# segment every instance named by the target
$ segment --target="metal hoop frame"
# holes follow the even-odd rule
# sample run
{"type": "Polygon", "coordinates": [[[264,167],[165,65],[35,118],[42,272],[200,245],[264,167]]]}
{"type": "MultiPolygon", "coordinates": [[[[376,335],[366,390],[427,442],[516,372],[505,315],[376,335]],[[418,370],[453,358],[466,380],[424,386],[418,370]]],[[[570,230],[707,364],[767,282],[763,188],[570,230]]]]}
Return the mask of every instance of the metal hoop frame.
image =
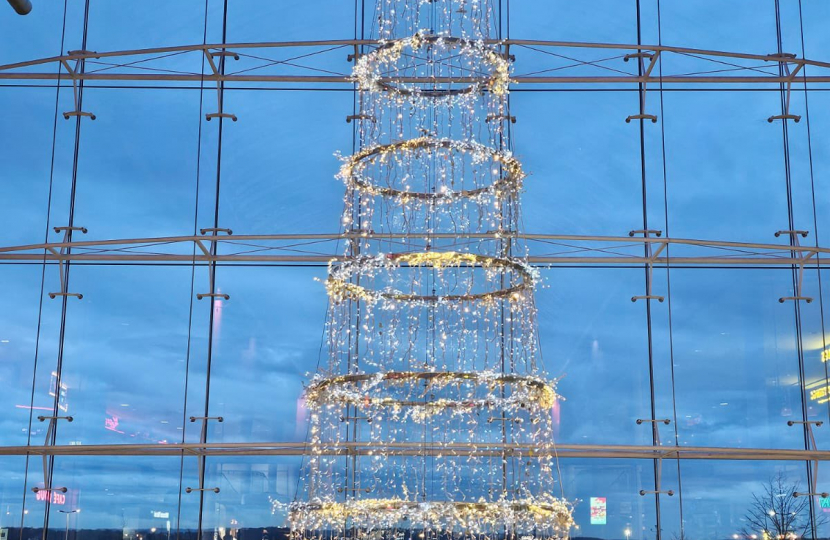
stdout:
{"type": "Polygon", "coordinates": [[[470,141],[459,141],[429,137],[421,137],[367,148],[351,156],[341,169],[340,176],[348,186],[363,192],[390,198],[417,199],[432,201],[445,201],[463,198],[473,198],[487,194],[499,195],[504,192],[514,192],[520,189],[525,175],[519,161],[509,154],[481,144],[470,141]],[[362,174],[355,174],[354,169],[360,164],[391,153],[400,153],[420,150],[421,149],[446,149],[458,152],[482,152],[488,155],[495,164],[500,165],[500,175],[493,184],[483,187],[455,192],[439,193],[413,192],[392,188],[373,185],[362,174]]]}
{"type": "Polygon", "coordinates": [[[500,374],[488,377],[479,372],[387,372],[377,373],[349,374],[319,379],[311,384],[306,390],[306,397],[309,405],[321,401],[324,393],[327,405],[333,402],[351,405],[366,406],[376,405],[394,407],[417,407],[430,409],[453,408],[485,408],[492,405],[513,405],[523,408],[536,404],[544,408],[552,406],[558,397],[555,391],[555,386],[538,377],[510,374],[500,374]],[[407,401],[381,397],[369,398],[365,396],[331,395],[329,389],[343,388],[351,384],[388,382],[392,385],[414,380],[431,382],[438,381],[448,384],[466,382],[471,382],[483,385],[500,386],[514,385],[519,388],[524,387],[526,391],[509,397],[472,400],[443,400],[431,402],[407,401]]]}
{"type": "Polygon", "coordinates": [[[445,256],[453,262],[444,265],[423,258],[421,253],[388,254],[384,257],[360,257],[330,266],[330,272],[326,284],[330,296],[346,299],[370,301],[384,300],[402,302],[455,302],[490,301],[503,298],[516,299],[523,291],[532,289],[534,284],[534,276],[530,268],[519,260],[453,252],[428,252],[437,257],[445,256]],[[519,284],[487,292],[455,295],[425,295],[409,294],[393,291],[388,292],[372,290],[364,286],[349,282],[352,277],[364,274],[372,270],[397,267],[403,264],[413,267],[429,266],[436,268],[459,266],[509,269],[516,272],[522,279],[519,284]]]}
{"type": "MultiPolygon", "coordinates": [[[[411,37],[383,42],[374,50],[360,57],[355,67],[355,77],[361,91],[375,92],[382,90],[378,95],[395,98],[420,99],[450,98],[481,93],[485,88],[497,94],[505,94],[510,83],[510,63],[503,54],[485,44],[463,38],[449,36],[417,34],[411,37]],[[442,47],[446,50],[457,49],[463,56],[480,59],[491,66],[493,73],[489,76],[477,78],[462,88],[424,88],[416,87],[408,88],[400,83],[384,80],[381,70],[383,66],[393,67],[395,62],[400,58],[402,50],[408,47],[413,51],[434,46],[442,47]]],[[[439,84],[442,82],[427,80],[412,84],[439,84]]]]}

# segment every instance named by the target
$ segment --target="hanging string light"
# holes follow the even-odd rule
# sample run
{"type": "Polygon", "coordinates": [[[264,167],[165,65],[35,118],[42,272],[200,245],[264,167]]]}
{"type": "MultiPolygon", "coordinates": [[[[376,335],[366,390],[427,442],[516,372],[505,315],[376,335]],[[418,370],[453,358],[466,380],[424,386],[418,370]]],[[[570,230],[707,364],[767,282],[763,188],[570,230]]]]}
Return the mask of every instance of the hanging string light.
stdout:
{"type": "Polygon", "coordinates": [[[377,49],[359,58],[353,71],[353,76],[360,90],[373,92],[399,102],[409,101],[413,106],[423,105],[428,99],[429,105],[440,104],[461,105],[474,101],[484,90],[496,96],[506,96],[510,82],[510,64],[500,53],[484,44],[481,40],[477,41],[443,35],[430,35],[427,30],[422,30],[412,36],[389,41],[382,41],[377,49]],[[418,75],[428,77],[433,81],[426,85],[407,82],[418,75]]]}
{"type": "Polygon", "coordinates": [[[302,478],[302,499],[285,508],[295,540],[454,538],[474,540],[527,537],[542,540],[565,539],[573,525],[572,506],[562,495],[553,439],[557,383],[541,377],[533,288],[539,277],[515,236],[521,222],[519,197],[525,172],[511,151],[508,108],[511,62],[491,38],[497,18],[488,0],[377,0],[373,27],[380,44],[358,57],[353,73],[358,89],[357,151],[344,159],[338,177],[347,187],[342,223],[351,238],[341,260],[331,262],[325,285],[331,302],[325,331],[329,360],[306,385],[305,397],[310,419],[307,460],[302,478]]]}

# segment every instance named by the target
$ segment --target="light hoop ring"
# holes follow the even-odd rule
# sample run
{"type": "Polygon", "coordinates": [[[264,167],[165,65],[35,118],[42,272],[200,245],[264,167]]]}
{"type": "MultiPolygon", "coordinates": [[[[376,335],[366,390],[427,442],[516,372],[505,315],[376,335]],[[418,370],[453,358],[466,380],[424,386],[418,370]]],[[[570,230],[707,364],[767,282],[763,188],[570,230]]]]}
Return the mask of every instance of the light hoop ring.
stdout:
{"type": "Polygon", "coordinates": [[[308,404],[321,403],[338,403],[359,406],[413,407],[432,409],[483,408],[490,406],[512,406],[520,408],[527,408],[533,405],[543,408],[549,408],[553,406],[558,397],[555,391],[555,387],[539,377],[509,373],[486,375],[479,372],[387,372],[370,374],[366,373],[342,375],[318,379],[310,384],[305,391],[308,404]],[[376,391],[377,387],[385,383],[390,386],[415,381],[434,382],[443,386],[466,382],[489,387],[513,385],[516,389],[511,396],[466,400],[456,400],[442,399],[433,402],[405,401],[383,396],[371,397],[364,393],[368,389],[376,391]],[[357,386],[367,386],[364,391],[357,386]]]}
{"type": "Polygon", "coordinates": [[[381,92],[395,97],[416,98],[449,98],[478,93],[485,89],[497,95],[507,94],[510,81],[510,62],[498,51],[479,42],[457,37],[416,34],[410,37],[389,41],[359,58],[353,70],[353,75],[361,90],[381,92]],[[408,87],[385,80],[383,74],[384,68],[396,70],[396,63],[407,48],[413,53],[426,47],[440,47],[447,51],[454,49],[458,51],[460,56],[479,60],[491,68],[492,74],[483,76],[462,88],[452,89],[408,87]]]}
{"type": "Polygon", "coordinates": [[[416,253],[390,254],[373,257],[357,257],[343,263],[331,263],[329,275],[326,284],[329,295],[336,303],[347,299],[374,302],[381,300],[405,302],[423,302],[428,303],[439,302],[490,301],[506,298],[510,300],[517,300],[523,297],[522,292],[533,288],[535,276],[533,270],[521,260],[485,256],[468,253],[450,252],[420,252],[416,253]],[[427,295],[409,294],[396,291],[376,291],[349,281],[352,277],[366,274],[374,270],[391,269],[404,265],[411,267],[430,267],[434,268],[461,267],[504,268],[516,272],[523,280],[518,284],[487,292],[449,295],[427,295]]]}
{"type": "Polygon", "coordinates": [[[563,500],[551,497],[541,500],[531,499],[507,500],[492,502],[441,501],[427,502],[405,501],[398,499],[356,499],[345,502],[295,502],[290,505],[288,520],[292,528],[310,530],[342,527],[345,520],[351,520],[351,526],[357,528],[378,525],[377,517],[388,520],[385,525],[390,526],[399,521],[408,521],[411,526],[429,528],[439,523],[446,524],[452,529],[457,527],[466,530],[471,521],[480,520],[492,526],[534,527],[551,529],[566,535],[573,522],[570,505],[563,500]]]}
{"type": "Polygon", "coordinates": [[[520,162],[508,153],[471,141],[458,141],[428,137],[420,137],[366,148],[349,157],[341,168],[339,176],[347,185],[366,193],[390,198],[417,199],[429,201],[450,200],[475,197],[487,194],[498,194],[502,192],[514,192],[520,189],[525,176],[520,162]],[[377,186],[362,174],[355,172],[355,168],[378,157],[384,158],[385,155],[416,151],[420,149],[446,149],[460,153],[478,153],[486,155],[496,165],[500,166],[500,176],[489,186],[454,192],[440,193],[412,192],[390,187],[377,186]]]}

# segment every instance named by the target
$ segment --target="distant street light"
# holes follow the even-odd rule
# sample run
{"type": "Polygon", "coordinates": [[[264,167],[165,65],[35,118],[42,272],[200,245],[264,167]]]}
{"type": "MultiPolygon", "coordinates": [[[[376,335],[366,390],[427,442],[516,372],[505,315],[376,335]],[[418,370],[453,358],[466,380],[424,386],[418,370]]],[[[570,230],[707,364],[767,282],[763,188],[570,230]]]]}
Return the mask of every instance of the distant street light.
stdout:
{"type": "Polygon", "coordinates": [[[626,528],[624,531],[624,534],[626,538],[626,540],[629,540],[632,533],[631,529],[630,528],[626,528]]]}
{"type": "Polygon", "coordinates": [[[76,513],[80,513],[80,509],[75,509],[71,511],[61,510],[59,510],[60,513],[64,513],[66,516],[65,540],[68,540],[69,518],[70,515],[76,513]]]}

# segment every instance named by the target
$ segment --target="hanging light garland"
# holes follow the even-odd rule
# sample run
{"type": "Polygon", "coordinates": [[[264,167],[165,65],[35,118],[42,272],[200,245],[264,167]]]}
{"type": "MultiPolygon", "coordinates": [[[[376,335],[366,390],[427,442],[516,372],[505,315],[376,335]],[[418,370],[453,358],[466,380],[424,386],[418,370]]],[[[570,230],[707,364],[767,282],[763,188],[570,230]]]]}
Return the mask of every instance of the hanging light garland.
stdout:
{"type": "Polygon", "coordinates": [[[344,262],[331,262],[329,268],[329,276],[326,282],[327,293],[334,303],[339,303],[348,299],[361,300],[371,303],[382,301],[396,302],[431,303],[451,303],[481,301],[491,303],[495,300],[504,298],[514,302],[525,298],[524,293],[532,289],[534,279],[539,272],[520,259],[508,259],[456,252],[419,252],[417,253],[389,254],[351,258],[344,262]],[[412,267],[426,267],[438,270],[461,267],[482,268],[489,276],[488,282],[493,282],[496,275],[505,276],[505,271],[514,272],[520,280],[517,284],[481,292],[467,292],[463,294],[421,294],[399,291],[388,285],[381,290],[372,290],[365,286],[352,282],[353,277],[360,276],[367,278],[376,277],[382,271],[393,271],[405,265],[412,267]]]}
{"type": "Polygon", "coordinates": [[[573,523],[568,505],[553,496],[537,498],[502,499],[498,501],[454,502],[416,502],[397,499],[370,499],[352,500],[341,503],[327,502],[295,503],[289,509],[289,522],[292,528],[299,529],[336,530],[347,520],[354,529],[366,532],[399,528],[438,531],[446,533],[476,533],[489,532],[497,534],[506,526],[517,534],[565,536],[573,523]]]}
{"type": "Polygon", "coordinates": [[[370,195],[381,196],[396,199],[402,203],[418,199],[439,202],[460,198],[480,198],[484,195],[493,195],[498,198],[505,197],[518,191],[525,176],[520,163],[509,151],[499,151],[485,146],[474,141],[460,141],[427,137],[420,137],[413,139],[368,147],[344,159],[338,177],[345,182],[347,186],[370,195]],[[469,155],[472,164],[477,165],[489,161],[493,164],[488,170],[495,178],[490,185],[455,191],[447,184],[441,184],[435,192],[424,192],[412,191],[408,185],[397,188],[373,185],[373,177],[366,171],[377,162],[384,164],[392,162],[402,166],[404,158],[417,154],[419,158],[449,160],[453,154],[469,155]]]}
{"type": "Polygon", "coordinates": [[[510,150],[509,105],[511,62],[501,46],[489,39],[497,18],[485,0],[376,0],[374,19],[379,46],[358,55],[352,75],[356,85],[356,152],[342,159],[338,177],[347,187],[342,224],[350,234],[343,258],[330,263],[325,285],[330,301],[325,336],[329,361],[311,377],[304,394],[309,417],[308,452],[301,482],[304,502],[274,503],[274,511],[286,512],[293,540],[387,540],[403,538],[486,540],[500,539],[565,540],[573,523],[573,506],[563,495],[552,437],[558,420],[551,410],[559,399],[556,380],[546,380],[538,363],[537,322],[533,291],[539,275],[528,263],[516,234],[521,223],[519,198],[526,172],[510,150]]]}
{"type": "Polygon", "coordinates": [[[347,404],[362,408],[423,408],[432,410],[453,409],[460,411],[489,407],[497,407],[512,411],[519,408],[550,409],[558,398],[554,384],[535,376],[508,374],[491,371],[475,372],[384,372],[341,375],[333,377],[316,376],[307,387],[305,394],[307,406],[312,409],[333,404],[347,404]],[[451,387],[453,398],[438,398],[430,395],[447,388],[451,387]],[[498,393],[494,390],[506,388],[508,392],[498,393]],[[418,382],[427,382],[425,386],[417,386],[418,382]],[[397,388],[402,388],[404,392],[393,392],[397,388]]]}
{"type": "Polygon", "coordinates": [[[436,99],[450,102],[469,101],[485,90],[497,96],[507,95],[509,89],[511,65],[502,54],[487,46],[481,41],[441,35],[430,35],[426,30],[409,37],[381,42],[378,48],[360,57],[353,71],[353,76],[360,90],[373,93],[398,101],[418,102],[424,100],[434,103],[436,99]],[[427,85],[418,85],[407,81],[419,67],[429,68],[427,75],[433,78],[434,82],[427,85]],[[459,86],[453,86],[453,81],[465,81],[459,86]],[[442,83],[443,79],[450,79],[450,83],[442,83]]]}

